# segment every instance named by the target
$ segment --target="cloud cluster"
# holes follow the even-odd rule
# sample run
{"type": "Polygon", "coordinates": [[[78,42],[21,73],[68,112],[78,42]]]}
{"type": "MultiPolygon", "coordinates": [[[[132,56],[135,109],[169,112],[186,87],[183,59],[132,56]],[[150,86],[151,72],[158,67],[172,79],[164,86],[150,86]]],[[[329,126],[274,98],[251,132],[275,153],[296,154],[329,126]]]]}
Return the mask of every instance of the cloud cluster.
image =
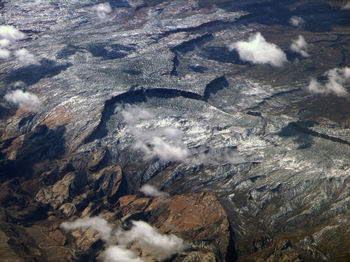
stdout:
{"type": "Polygon", "coordinates": [[[140,189],[140,193],[141,191],[144,195],[152,197],[168,197],[168,194],[165,192],[160,191],[155,187],[151,185],[145,184],[140,189]]]}
{"type": "MultiPolygon", "coordinates": [[[[0,59],[6,59],[10,57],[11,53],[8,49],[14,42],[25,38],[25,34],[13,27],[14,26],[2,25],[4,26],[0,26],[0,59]]],[[[38,65],[40,64],[33,54],[32,54],[27,50],[23,48],[24,49],[16,50],[14,53],[15,56],[21,64],[23,66],[34,65],[38,65]]]]}
{"type": "Polygon", "coordinates": [[[183,240],[173,235],[162,235],[154,228],[147,223],[142,221],[132,221],[132,228],[128,231],[119,228],[116,232],[113,233],[112,228],[105,219],[98,217],[86,217],[84,218],[80,218],[72,222],[65,222],[61,224],[61,228],[67,231],[78,229],[90,228],[98,232],[101,239],[110,245],[115,240],[117,240],[118,244],[109,246],[103,253],[104,262],[142,262],[143,260],[135,255],[132,251],[128,250],[127,247],[129,244],[133,243],[139,247],[144,249],[144,252],[153,256],[158,259],[163,259],[167,258],[174,253],[184,250],[187,247],[183,240]]]}
{"type": "Polygon", "coordinates": [[[18,106],[22,109],[27,111],[31,111],[35,112],[39,110],[41,103],[38,97],[34,94],[29,92],[25,92],[20,89],[17,89],[5,95],[5,100],[18,106]]]}
{"type": "Polygon", "coordinates": [[[235,43],[230,46],[231,50],[234,49],[238,52],[241,60],[250,62],[256,64],[269,64],[278,67],[283,65],[287,60],[285,53],[276,45],[272,43],[267,42],[260,32],[257,33],[249,37],[248,41],[240,41],[235,43]]]}
{"type": "Polygon", "coordinates": [[[303,18],[296,16],[294,16],[290,18],[289,21],[290,24],[295,27],[299,27],[303,25],[305,22],[303,18]]]}
{"type": "Polygon", "coordinates": [[[345,89],[343,85],[349,80],[350,80],[350,69],[349,67],[345,67],[343,68],[335,68],[328,71],[324,74],[328,79],[326,83],[325,84],[319,83],[316,79],[312,78],[309,84],[306,89],[310,92],[316,94],[328,95],[329,94],[334,94],[338,96],[347,97],[348,93],[346,89],[345,89]]]}
{"type": "Polygon", "coordinates": [[[309,57],[308,50],[307,52],[308,46],[308,45],[303,36],[299,34],[298,39],[293,40],[291,45],[290,48],[293,51],[300,54],[304,57],[309,57]]]}
{"type": "Polygon", "coordinates": [[[10,57],[10,51],[7,49],[11,44],[12,43],[16,41],[24,38],[25,36],[24,34],[15,28],[11,26],[2,25],[1,27],[0,25],[0,59],[6,59],[10,57]]]}
{"type": "Polygon", "coordinates": [[[136,106],[130,106],[121,111],[121,113],[124,119],[127,124],[128,132],[132,134],[135,138],[135,142],[132,147],[136,150],[140,150],[144,154],[146,159],[150,159],[156,157],[165,162],[168,161],[181,161],[187,158],[190,154],[188,149],[183,144],[181,140],[182,132],[174,127],[156,128],[148,128],[147,131],[143,130],[137,125],[144,120],[149,120],[155,117],[147,110],[136,106]]]}
{"type": "Polygon", "coordinates": [[[175,253],[184,250],[186,246],[183,240],[174,235],[162,235],[154,228],[147,223],[143,221],[132,221],[132,227],[130,231],[119,230],[117,233],[117,238],[119,243],[123,245],[127,245],[134,242],[148,253],[153,255],[157,260],[163,260],[175,253]]]}
{"type": "Polygon", "coordinates": [[[31,54],[28,50],[23,48],[15,51],[15,55],[20,63],[24,66],[33,65],[40,65],[40,63],[33,54],[31,54]]]}
{"type": "Polygon", "coordinates": [[[102,3],[95,6],[94,5],[93,9],[96,13],[98,17],[100,20],[104,20],[108,18],[108,16],[112,11],[112,9],[109,3],[102,3]]]}

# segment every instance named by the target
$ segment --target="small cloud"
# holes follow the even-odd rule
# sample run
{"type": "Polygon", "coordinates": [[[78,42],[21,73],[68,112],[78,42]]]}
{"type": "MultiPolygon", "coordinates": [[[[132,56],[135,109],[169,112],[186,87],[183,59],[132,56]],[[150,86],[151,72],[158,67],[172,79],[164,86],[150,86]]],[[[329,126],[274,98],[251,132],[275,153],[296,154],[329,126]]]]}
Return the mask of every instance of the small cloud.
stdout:
{"type": "Polygon", "coordinates": [[[28,92],[23,92],[22,90],[18,89],[10,93],[5,95],[5,100],[6,100],[11,103],[18,105],[21,109],[23,109],[27,111],[38,111],[41,105],[41,103],[39,99],[35,94],[28,92]]]}
{"type": "Polygon", "coordinates": [[[350,68],[346,67],[341,69],[339,68],[335,68],[328,71],[324,74],[328,79],[326,83],[324,84],[319,83],[316,79],[312,78],[307,88],[306,88],[310,93],[317,94],[321,94],[323,95],[334,94],[338,96],[345,97],[349,96],[347,91],[343,86],[350,78],[350,68]]]}
{"type": "Polygon", "coordinates": [[[102,3],[98,5],[93,7],[93,10],[95,10],[100,20],[105,20],[112,11],[112,9],[109,3],[102,3]]]}
{"type": "Polygon", "coordinates": [[[235,43],[230,46],[231,49],[236,49],[239,54],[241,60],[250,62],[256,64],[269,64],[273,66],[277,66],[278,67],[283,65],[287,60],[285,53],[276,45],[272,43],[267,42],[260,32],[259,32],[249,37],[248,41],[240,41],[235,43]]]}
{"type": "Polygon", "coordinates": [[[289,21],[290,24],[295,27],[299,27],[303,25],[305,22],[303,18],[296,16],[294,16],[290,18],[289,21]]]}
{"type": "Polygon", "coordinates": [[[150,143],[151,143],[153,153],[159,157],[161,161],[181,161],[185,159],[189,156],[189,152],[187,148],[183,148],[180,146],[173,145],[163,140],[162,138],[158,137],[153,137],[153,138],[150,143]]]}
{"type": "Polygon", "coordinates": [[[6,39],[1,39],[0,42],[0,48],[8,48],[10,46],[11,42],[10,40],[6,39]]]}
{"type": "Polygon", "coordinates": [[[344,10],[350,10],[350,2],[346,3],[345,5],[343,5],[341,9],[344,10]]]}
{"type": "Polygon", "coordinates": [[[110,246],[104,251],[103,256],[103,261],[106,262],[143,262],[145,261],[138,257],[137,257],[135,253],[122,247],[116,246],[110,246]]]}
{"type": "Polygon", "coordinates": [[[307,51],[308,47],[308,45],[303,36],[299,34],[298,39],[293,40],[291,45],[290,48],[293,51],[300,54],[304,57],[309,57],[309,55],[307,51]]]}
{"type": "Polygon", "coordinates": [[[36,58],[33,54],[31,54],[28,50],[23,48],[24,49],[20,49],[16,51],[15,50],[15,55],[18,59],[20,63],[24,66],[33,65],[40,65],[39,61],[36,58]]]}
{"type": "Polygon", "coordinates": [[[9,51],[6,49],[0,49],[0,59],[6,59],[10,57],[10,51],[9,51]]]}
{"type": "Polygon", "coordinates": [[[0,26],[0,39],[6,39],[10,41],[11,42],[23,39],[25,38],[25,34],[21,32],[12,26],[2,25],[4,26],[0,26]]]}
{"type": "Polygon", "coordinates": [[[119,244],[123,245],[127,245],[133,242],[136,242],[138,246],[142,248],[146,252],[152,255],[159,260],[163,260],[169,257],[173,254],[185,250],[186,246],[183,240],[174,235],[162,235],[154,228],[147,223],[142,221],[132,221],[132,227],[129,231],[119,230],[116,234],[119,244]]]}
{"type": "Polygon", "coordinates": [[[169,195],[167,193],[160,191],[155,187],[151,185],[146,184],[141,187],[140,190],[144,195],[152,197],[168,197],[169,195]]]}
{"type": "Polygon", "coordinates": [[[94,230],[98,232],[101,239],[105,241],[107,241],[111,238],[112,234],[112,229],[105,219],[98,217],[86,217],[82,218],[79,218],[72,222],[64,222],[59,226],[66,231],[69,231],[84,228],[89,228],[94,230]]]}

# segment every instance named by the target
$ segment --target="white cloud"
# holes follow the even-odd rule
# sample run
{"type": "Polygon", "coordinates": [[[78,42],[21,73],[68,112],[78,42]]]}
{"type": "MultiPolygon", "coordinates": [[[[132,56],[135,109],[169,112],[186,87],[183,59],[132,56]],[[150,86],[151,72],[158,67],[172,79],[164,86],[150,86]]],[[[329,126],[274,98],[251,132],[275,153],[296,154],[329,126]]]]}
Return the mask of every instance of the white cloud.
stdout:
{"type": "MultiPolygon", "coordinates": [[[[107,243],[113,241],[112,226],[108,224],[108,223],[104,218],[98,217],[86,217],[82,218],[79,218],[72,222],[64,222],[59,226],[66,231],[70,231],[72,230],[89,228],[98,232],[100,238],[107,243]]],[[[143,260],[137,257],[133,252],[128,250],[123,247],[114,246],[110,246],[103,252],[102,256],[104,262],[143,262],[143,260]]]]}
{"type": "Polygon", "coordinates": [[[142,248],[146,252],[157,258],[155,259],[161,260],[165,259],[177,252],[184,250],[186,246],[183,240],[174,235],[162,235],[154,228],[147,223],[142,221],[132,221],[133,226],[129,231],[119,230],[116,235],[118,240],[119,244],[124,245],[128,245],[128,244],[136,241],[136,244],[142,248]]]}
{"type": "Polygon", "coordinates": [[[101,239],[105,241],[107,241],[111,238],[112,234],[112,228],[107,222],[105,219],[98,217],[86,217],[82,218],[79,218],[72,222],[66,222],[62,223],[60,227],[65,230],[68,231],[84,228],[90,228],[98,232],[101,239]]]}
{"type": "Polygon", "coordinates": [[[25,38],[25,34],[21,32],[12,26],[2,25],[4,26],[0,26],[0,39],[6,39],[12,42],[13,41],[21,40],[21,39],[25,38]]]}
{"type": "Polygon", "coordinates": [[[185,148],[183,148],[180,146],[173,145],[163,140],[162,138],[158,137],[153,137],[150,143],[151,143],[152,148],[152,152],[160,158],[160,160],[165,161],[179,161],[183,160],[188,157],[189,153],[189,151],[185,148]]]}
{"type": "Polygon", "coordinates": [[[181,161],[185,159],[189,154],[188,150],[179,146],[172,145],[166,142],[160,137],[154,137],[149,140],[147,139],[137,139],[135,143],[131,146],[136,150],[140,150],[145,155],[145,159],[149,159],[157,157],[162,161],[181,161]]]}
{"type": "Polygon", "coordinates": [[[269,64],[273,66],[282,66],[287,60],[285,53],[276,45],[272,43],[267,42],[260,32],[259,32],[249,37],[248,41],[240,41],[235,43],[230,46],[231,49],[236,49],[239,54],[241,60],[251,62],[257,64],[269,64]]]}
{"type": "Polygon", "coordinates": [[[293,26],[298,27],[304,24],[305,22],[303,18],[296,16],[294,16],[289,19],[289,23],[293,26]]]}
{"type": "Polygon", "coordinates": [[[28,51],[29,50],[22,48],[24,49],[22,49],[15,51],[15,55],[18,59],[20,63],[24,66],[33,65],[40,65],[39,61],[37,60],[35,56],[28,51]]]}
{"type": "Polygon", "coordinates": [[[188,149],[181,145],[175,145],[165,141],[163,138],[155,136],[148,139],[149,133],[144,137],[142,137],[142,134],[139,134],[136,141],[133,145],[134,150],[141,150],[144,154],[146,159],[157,157],[162,161],[181,161],[186,159],[190,154],[188,149]]]}
{"type": "Polygon", "coordinates": [[[155,187],[151,185],[145,184],[140,189],[140,190],[144,195],[152,197],[168,197],[168,194],[164,192],[160,191],[155,187]]]}
{"type": "Polygon", "coordinates": [[[141,108],[137,106],[132,107],[130,106],[125,109],[122,111],[122,115],[125,121],[129,124],[135,124],[139,121],[142,120],[146,120],[155,117],[146,109],[141,108]]]}
{"type": "Polygon", "coordinates": [[[342,6],[342,10],[350,10],[350,2],[346,3],[346,4],[342,6]]]}
{"type": "Polygon", "coordinates": [[[5,99],[9,102],[17,105],[22,109],[29,111],[38,111],[41,105],[41,103],[39,99],[35,94],[28,92],[23,92],[22,90],[18,89],[16,90],[11,92],[5,95],[5,99]]]}
{"type": "Polygon", "coordinates": [[[110,246],[103,252],[102,256],[105,262],[142,262],[143,260],[135,255],[132,251],[126,249],[131,243],[135,243],[138,247],[142,248],[144,252],[151,255],[160,260],[164,259],[170,256],[172,254],[184,250],[187,246],[182,239],[174,235],[163,235],[158,232],[156,228],[154,228],[147,223],[142,221],[132,221],[132,228],[127,231],[120,228],[113,235],[112,228],[105,219],[98,217],[87,217],[83,218],[79,218],[72,222],[65,222],[60,225],[61,228],[67,231],[78,229],[87,228],[93,229],[99,233],[99,237],[105,242],[110,243],[116,240],[118,241],[118,245],[114,245],[110,246]]]}
{"type": "Polygon", "coordinates": [[[148,124],[148,128],[145,131],[141,124],[144,121],[151,123],[154,116],[147,110],[140,107],[134,106],[133,107],[129,106],[121,112],[122,115],[127,124],[127,131],[134,136],[135,140],[132,146],[135,150],[140,150],[144,154],[146,159],[157,157],[162,161],[181,161],[187,158],[190,154],[188,149],[183,144],[181,140],[182,132],[177,128],[168,126],[164,127],[150,128],[148,124]]]}
{"type": "Polygon", "coordinates": [[[143,262],[143,260],[135,255],[133,252],[122,247],[116,246],[111,246],[107,248],[103,254],[103,261],[106,262],[143,262]]]}
{"type": "Polygon", "coordinates": [[[298,39],[293,40],[292,43],[290,47],[291,50],[300,54],[304,57],[309,57],[309,55],[307,51],[308,47],[308,45],[303,36],[299,34],[298,39]]]}
{"type": "Polygon", "coordinates": [[[10,40],[6,39],[1,39],[0,42],[0,48],[6,48],[10,46],[11,42],[10,40]]]}
{"type": "Polygon", "coordinates": [[[0,59],[6,59],[10,57],[10,51],[9,51],[6,49],[1,49],[0,47],[0,59]]]}
{"type": "Polygon", "coordinates": [[[320,84],[316,79],[312,78],[310,81],[310,82],[307,88],[308,91],[315,94],[322,94],[326,93],[325,87],[320,84]]]}
{"type": "Polygon", "coordinates": [[[6,59],[10,57],[10,51],[6,49],[6,48],[10,47],[11,43],[21,39],[25,38],[25,34],[21,32],[12,26],[3,25],[1,26],[0,27],[0,59],[6,59]]]}
{"type": "Polygon", "coordinates": [[[102,3],[98,5],[93,7],[93,8],[96,12],[96,13],[100,20],[105,20],[112,11],[112,9],[109,3],[102,3]]]}
{"type": "Polygon", "coordinates": [[[328,71],[324,74],[328,79],[326,83],[324,84],[319,83],[316,79],[312,78],[307,88],[306,89],[310,92],[316,94],[324,94],[322,95],[334,94],[338,96],[342,96],[344,97],[348,96],[348,92],[347,91],[344,87],[343,85],[350,79],[350,69],[349,67],[345,67],[341,69],[339,68],[335,68],[328,71]]]}

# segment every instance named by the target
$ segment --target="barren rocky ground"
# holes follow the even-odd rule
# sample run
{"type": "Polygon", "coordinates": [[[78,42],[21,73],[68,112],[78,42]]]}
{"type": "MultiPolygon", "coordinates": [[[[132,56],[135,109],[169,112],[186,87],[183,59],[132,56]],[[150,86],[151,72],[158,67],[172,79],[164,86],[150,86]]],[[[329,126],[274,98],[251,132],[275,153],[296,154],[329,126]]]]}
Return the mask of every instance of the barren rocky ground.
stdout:
{"type": "Polygon", "coordinates": [[[288,261],[350,261],[350,189],[349,178],[350,156],[350,107],[348,94],[350,73],[350,5],[342,1],[253,1],[203,0],[181,1],[144,0],[78,1],[16,1],[0,1],[0,261],[288,261]],[[142,239],[136,238],[122,246],[134,260],[125,260],[120,255],[108,256],[111,247],[121,247],[120,231],[128,237],[136,226],[135,221],[144,221],[160,234],[182,246],[165,254],[142,244],[142,239]],[[97,229],[91,224],[66,230],[62,223],[97,218],[97,229]],[[117,237],[101,235],[101,223],[117,237]]]}

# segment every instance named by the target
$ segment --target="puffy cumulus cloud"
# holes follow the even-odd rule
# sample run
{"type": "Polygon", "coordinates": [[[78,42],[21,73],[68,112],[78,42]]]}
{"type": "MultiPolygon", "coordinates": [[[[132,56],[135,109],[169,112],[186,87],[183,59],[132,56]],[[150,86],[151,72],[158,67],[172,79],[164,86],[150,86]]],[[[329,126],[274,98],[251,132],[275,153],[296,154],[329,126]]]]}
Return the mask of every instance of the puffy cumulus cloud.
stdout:
{"type": "MultiPolygon", "coordinates": [[[[113,241],[113,237],[112,228],[104,218],[98,217],[86,217],[82,218],[79,218],[72,222],[64,222],[59,226],[66,231],[69,231],[79,229],[83,229],[88,228],[98,232],[100,238],[107,243],[113,241]]],[[[102,257],[104,262],[143,262],[143,260],[137,257],[133,252],[128,250],[123,247],[114,246],[110,246],[103,252],[102,257]]]]}
{"type": "Polygon", "coordinates": [[[347,3],[342,6],[342,10],[350,10],[350,2],[347,3]]]}
{"type": "Polygon", "coordinates": [[[28,50],[23,48],[15,51],[15,55],[18,59],[20,63],[24,66],[33,65],[40,65],[39,61],[37,60],[35,56],[28,51],[28,50]]]}
{"type": "Polygon", "coordinates": [[[9,51],[6,49],[0,49],[0,59],[6,59],[10,57],[10,51],[9,51]]]}
{"type": "Polygon", "coordinates": [[[41,105],[41,103],[38,97],[34,94],[29,92],[25,92],[19,89],[16,90],[11,92],[7,94],[6,94],[4,98],[9,102],[17,105],[22,109],[26,110],[27,111],[38,111],[41,105]]]}
{"type": "Polygon", "coordinates": [[[93,7],[93,9],[96,13],[100,20],[105,20],[112,11],[112,9],[109,3],[102,3],[93,7]]]}
{"type": "Polygon", "coordinates": [[[147,130],[143,130],[140,126],[141,122],[145,120],[149,122],[154,118],[153,114],[147,110],[136,106],[132,107],[130,106],[122,110],[121,114],[128,126],[127,127],[128,132],[134,136],[135,140],[132,146],[135,150],[140,150],[144,154],[146,159],[150,159],[156,157],[161,161],[181,161],[187,158],[190,154],[188,149],[183,144],[181,140],[182,132],[178,129],[174,127],[147,128],[147,130]]]}
{"type": "Polygon", "coordinates": [[[183,240],[174,235],[162,235],[154,228],[147,223],[142,221],[132,221],[132,227],[129,231],[119,230],[116,234],[118,241],[121,245],[128,245],[129,243],[136,242],[137,245],[156,258],[156,259],[161,260],[165,259],[169,257],[173,254],[177,252],[183,251],[187,247],[183,240]]]}
{"type": "Polygon", "coordinates": [[[115,239],[118,243],[118,245],[111,245],[103,252],[102,257],[104,262],[142,262],[143,260],[135,255],[132,251],[128,250],[127,247],[129,244],[134,243],[139,247],[144,249],[143,251],[148,254],[151,255],[160,260],[167,258],[174,253],[184,250],[187,246],[183,240],[174,235],[162,235],[157,230],[147,223],[142,221],[132,221],[132,226],[130,230],[124,230],[120,228],[113,234],[112,228],[105,219],[98,217],[86,217],[84,218],[79,218],[72,222],[65,222],[60,225],[61,228],[67,231],[78,229],[90,228],[98,232],[101,239],[107,243],[111,244],[115,239]]]}
{"type": "Polygon", "coordinates": [[[14,26],[2,25],[4,26],[0,26],[0,39],[6,39],[11,42],[23,39],[25,38],[25,34],[13,27],[14,26]]]}
{"type": "Polygon", "coordinates": [[[311,79],[309,84],[306,89],[310,92],[316,94],[320,94],[324,95],[333,94],[340,96],[347,97],[348,93],[346,89],[345,89],[343,85],[350,79],[350,70],[349,66],[344,68],[335,68],[328,71],[324,74],[328,78],[327,82],[323,84],[318,82],[315,78],[311,79]]]}
{"type": "Polygon", "coordinates": [[[231,50],[236,49],[239,54],[241,60],[250,62],[256,64],[269,64],[273,66],[277,66],[278,67],[283,65],[287,60],[285,53],[276,45],[272,43],[267,42],[260,32],[259,32],[249,37],[248,41],[240,41],[235,43],[230,46],[231,50]]]}
{"type": "MultiPolygon", "coordinates": [[[[5,59],[9,57],[10,57],[10,51],[6,49],[9,48],[13,42],[25,38],[25,34],[21,32],[15,28],[11,26],[3,25],[5,26],[0,26],[0,59],[5,59]]],[[[15,56],[23,66],[34,65],[38,65],[40,64],[34,55],[32,54],[27,50],[23,48],[23,49],[16,50],[14,53],[15,56]]]]}
{"type": "Polygon", "coordinates": [[[309,57],[309,55],[307,51],[308,47],[308,45],[303,36],[299,34],[298,39],[293,40],[291,45],[290,48],[293,51],[300,54],[304,57],[309,57]]]}
{"type": "Polygon", "coordinates": [[[0,59],[6,59],[10,57],[10,51],[6,49],[11,45],[12,42],[25,38],[25,34],[21,32],[12,26],[11,26],[4,25],[0,26],[0,59]]]}
{"type": "Polygon", "coordinates": [[[168,197],[168,194],[164,192],[160,191],[155,187],[151,185],[145,184],[140,189],[140,190],[144,195],[152,197],[168,197]]]}
{"type": "Polygon", "coordinates": [[[105,241],[107,241],[111,238],[112,234],[112,228],[107,222],[105,219],[98,217],[86,217],[82,218],[79,218],[72,222],[64,222],[59,226],[66,231],[69,231],[79,229],[89,228],[94,230],[98,232],[101,239],[105,241]]]}
{"type": "Polygon", "coordinates": [[[102,256],[103,256],[103,261],[106,262],[143,262],[145,261],[138,257],[133,252],[122,247],[116,246],[109,246],[104,252],[102,256]]]}
{"type": "Polygon", "coordinates": [[[303,25],[305,22],[303,18],[296,16],[294,16],[290,18],[289,21],[290,24],[295,27],[299,27],[303,25]]]}

